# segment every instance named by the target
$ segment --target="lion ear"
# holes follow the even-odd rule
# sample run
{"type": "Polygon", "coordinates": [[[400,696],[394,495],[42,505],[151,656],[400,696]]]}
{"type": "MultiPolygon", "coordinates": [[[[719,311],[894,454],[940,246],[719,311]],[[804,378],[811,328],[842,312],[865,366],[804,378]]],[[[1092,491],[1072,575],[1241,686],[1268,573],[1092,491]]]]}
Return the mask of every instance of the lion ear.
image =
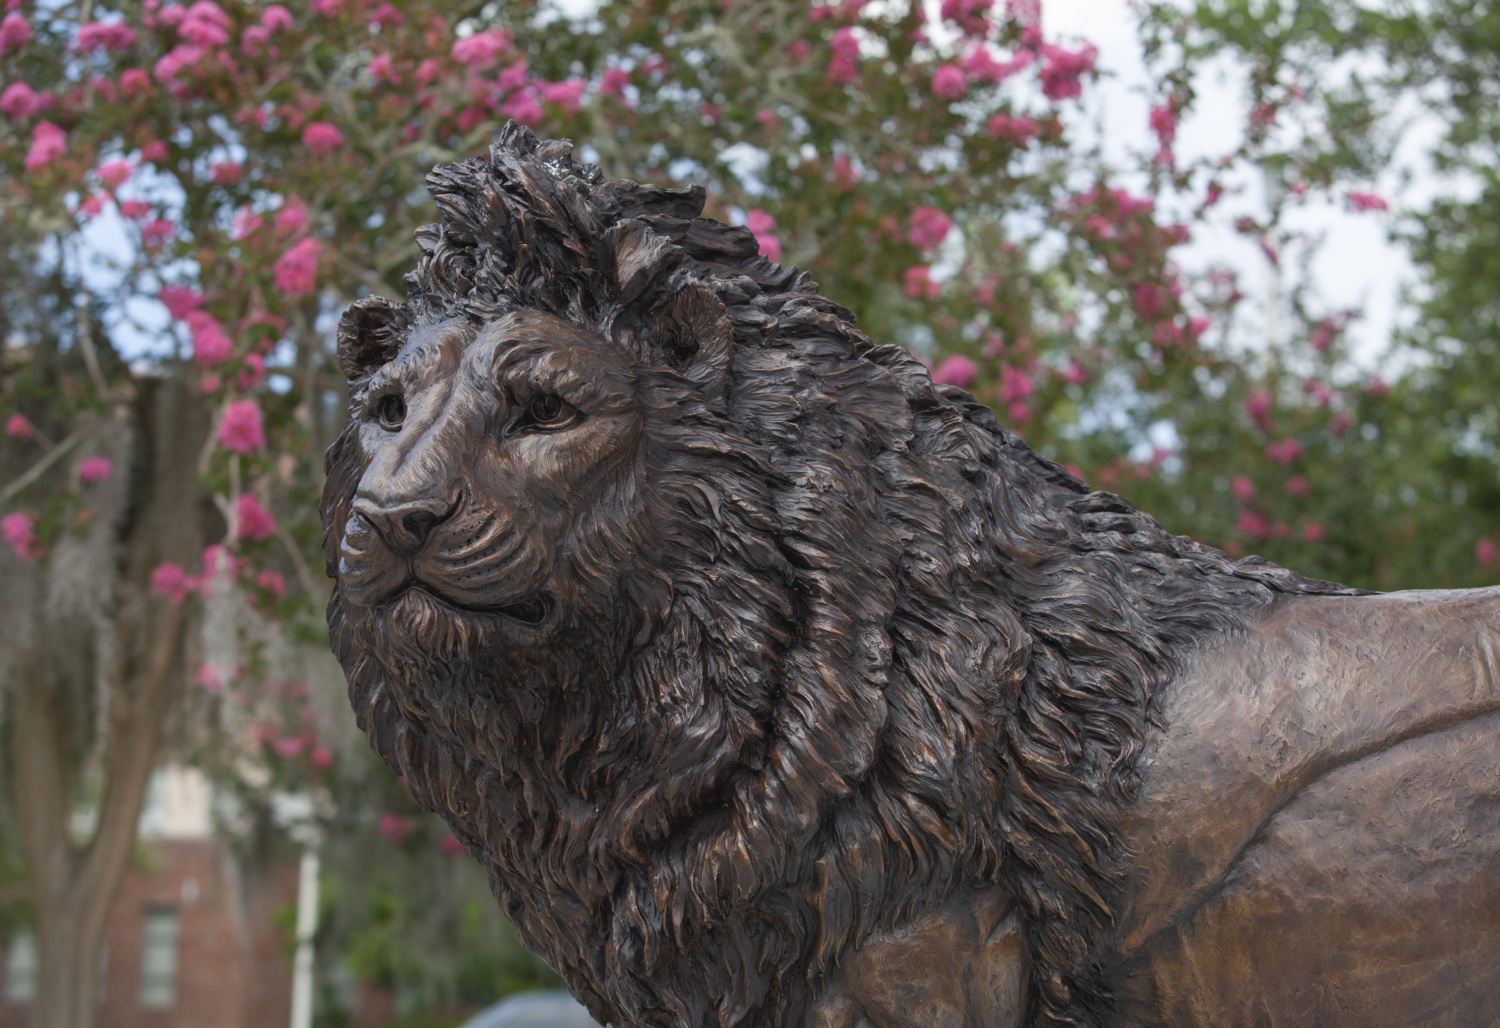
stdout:
{"type": "Polygon", "coordinates": [[[701,284],[687,283],[654,308],[649,319],[655,346],[660,359],[678,370],[705,389],[714,392],[722,391],[733,358],[734,334],[727,308],[714,292],[701,284]]]}
{"type": "Polygon", "coordinates": [[[370,296],[348,306],[340,319],[336,333],[338,364],[350,381],[367,376],[372,371],[392,359],[399,351],[411,324],[410,313],[406,306],[380,296],[370,296]]]}

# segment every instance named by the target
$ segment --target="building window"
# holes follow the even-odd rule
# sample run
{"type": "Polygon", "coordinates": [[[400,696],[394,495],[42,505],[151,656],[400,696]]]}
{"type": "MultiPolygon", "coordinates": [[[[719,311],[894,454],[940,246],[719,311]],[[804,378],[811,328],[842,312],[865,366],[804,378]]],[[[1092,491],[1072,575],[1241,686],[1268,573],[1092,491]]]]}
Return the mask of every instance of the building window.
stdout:
{"type": "Polygon", "coordinates": [[[7,949],[5,971],[5,994],[8,999],[15,1002],[32,1002],[36,996],[38,960],[36,933],[23,928],[14,934],[7,949]]]}
{"type": "Polygon", "coordinates": [[[177,912],[169,908],[155,908],[147,911],[143,923],[142,967],[140,999],[144,1007],[169,1007],[175,1003],[179,945],[179,924],[177,912]]]}

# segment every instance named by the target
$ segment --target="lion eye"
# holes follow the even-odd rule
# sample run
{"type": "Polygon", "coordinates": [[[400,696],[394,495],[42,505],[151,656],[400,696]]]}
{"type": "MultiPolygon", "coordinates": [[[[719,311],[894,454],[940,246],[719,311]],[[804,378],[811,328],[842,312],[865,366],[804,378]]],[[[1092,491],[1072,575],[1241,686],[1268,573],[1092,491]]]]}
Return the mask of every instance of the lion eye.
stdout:
{"type": "Polygon", "coordinates": [[[406,414],[406,406],[404,400],[400,395],[392,393],[382,397],[378,403],[376,413],[382,427],[393,431],[400,428],[406,414]]]}
{"type": "Polygon", "coordinates": [[[528,408],[528,420],[537,425],[557,425],[567,420],[572,409],[555,394],[541,394],[533,398],[528,408]]]}

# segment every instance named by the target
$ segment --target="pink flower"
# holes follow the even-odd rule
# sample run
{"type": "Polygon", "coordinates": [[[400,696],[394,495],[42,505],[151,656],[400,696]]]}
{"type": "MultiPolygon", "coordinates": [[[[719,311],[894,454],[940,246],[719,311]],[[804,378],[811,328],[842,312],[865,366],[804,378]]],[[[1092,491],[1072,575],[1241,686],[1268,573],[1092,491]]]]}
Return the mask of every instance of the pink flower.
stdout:
{"type": "Polygon", "coordinates": [[[143,95],[151,90],[151,80],[149,74],[142,68],[131,68],[122,73],[119,80],[119,87],[122,94],[126,96],[143,95]]]}
{"type": "Polygon", "coordinates": [[[1245,510],[1239,515],[1236,521],[1235,528],[1242,534],[1258,540],[1265,540],[1270,535],[1270,527],[1263,516],[1253,511],[1245,510]]]}
{"type": "Polygon", "coordinates": [[[337,127],[328,122],[311,122],[303,129],[301,143],[310,150],[319,154],[328,153],[342,146],[345,141],[343,135],[337,127]]]}
{"type": "Polygon", "coordinates": [[[1165,299],[1163,291],[1157,284],[1150,282],[1139,282],[1132,291],[1132,305],[1139,316],[1148,321],[1153,319],[1163,310],[1165,299]]]}
{"type": "Polygon", "coordinates": [[[1030,377],[1023,369],[1004,364],[1000,369],[999,397],[1002,402],[1013,403],[1025,400],[1035,392],[1035,384],[1030,377]]]}
{"type": "Polygon", "coordinates": [[[8,437],[23,441],[29,441],[32,437],[34,429],[32,423],[22,414],[17,413],[12,415],[6,422],[5,433],[8,437]]]}
{"type": "Polygon", "coordinates": [[[857,61],[860,55],[860,49],[857,36],[851,27],[845,27],[837,30],[830,39],[829,45],[830,49],[836,56],[852,62],[857,61]]]}
{"type": "Polygon", "coordinates": [[[320,241],[311,237],[306,237],[291,246],[276,261],[273,268],[275,285],[287,299],[292,300],[311,295],[315,291],[317,266],[322,247],[320,241]]]}
{"type": "Polygon", "coordinates": [[[236,241],[244,239],[259,229],[265,223],[262,215],[255,213],[247,206],[236,211],[232,224],[231,237],[236,241]]]}
{"type": "Polygon", "coordinates": [[[177,25],[179,35],[190,44],[202,47],[220,47],[228,42],[229,18],[221,8],[210,0],[197,0],[187,10],[185,15],[177,25]]]}
{"type": "Polygon", "coordinates": [[[167,144],[159,139],[147,143],[141,147],[140,158],[143,162],[158,163],[168,160],[169,155],[167,144]]]}
{"type": "Polygon", "coordinates": [[[414,73],[414,77],[419,84],[425,85],[437,79],[441,74],[441,67],[435,59],[427,58],[420,63],[414,73]]]}
{"type": "Polygon", "coordinates": [[[1314,544],[1319,543],[1325,536],[1325,530],[1323,526],[1316,522],[1309,522],[1302,528],[1302,537],[1307,543],[1314,544]]]}
{"type": "Polygon", "coordinates": [[[171,317],[176,320],[185,320],[190,313],[199,309],[204,302],[204,296],[194,289],[169,284],[161,287],[158,292],[157,298],[167,309],[171,317]]]}
{"type": "Polygon", "coordinates": [[[925,266],[914,266],[905,270],[903,277],[903,294],[910,299],[924,299],[935,300],[941,295],[941,287],[939,283],[932,281],[929,268],[925,266]]]}
{"type": "Polygon", "coordinates": [[[967,34],[973,36],[982,36],[987,33],[989,26],[988,15],[994,0],[942,0],[940,15],[943,20],[955,23],[967,34]]]}
{"type": "Polygon", "coordinates": [[[43,167],[62,155],[66,148],[66,135],[63,130],[50,122],[45,120],[38,123],[33,130],[31,147],[24,161],[24,170],[31,172],[43,167]]]}
{"type": "Polygon", "coordinates": [[[278,234],[287,235],[295,234],[303,229],[307,222],[306,206],[296,196],[285,201],[277,213],[274,220],[274,228],[278,234]]]}
{"type": "Polygon", "coordinates": [[[241,51],[245,54],[253,57],[258,56],[269,43],[272,33],[262,25],[251,25],[244,29],[241,36],[241,51]]]}
{"type": "Polygon", "coordinates": [[[21,120],[28,117],[39,109],[41,105],[40,97],[24,82],[18,81],[13,83],[0,93],[0,112],[15,120],[21,120]]]}
{"type": "Polygon", "coordinates": [[[465,846],[453,834],[447,834],[440,841],[440,849],[444,854],[455,855],[465,852],[465,846]]]}
{"type": "Polygon", "coordinates": [[[175,236],[176,227],[173,222],[165,218],[156,218],[142,225],[141,232],[143,243],[148,246],[162,246],[171,241],[175,236]]]}
{"type": "Polygon", "coordinates": [[[1027,421],[1030,417],[1032,412],[1029,404],[1022,402],[1017,402],[1011,404],[1007,409],[1007,414],[1010,421],[1019,423],[1027,421]]]}
{"type": "Polygon", "coordinates": [[[248,392],[264,381],[266,374],[265,360],[263,356],[257,353],[249,353],[243,359],[244,368],[239,374],[237,381],[238,386],[241,392],[248,392]]]}
{"type": "Polygon", "coordinates": [[[263,12],[261,18],[261,25],[271,32],[294,29],[294,20],[292,14],[286,7],[279,4],[271,4],[263,12]]]}
{"type": "Polygon", "coordinates": [[[1163,147],[1169,147],[1175,139],[1178,117],[1176,110],[1169,103],[1152,109],[1149,118],[1150,127],[1163,147]]]}
{"type": "Polygon", "coordinates": [[[1285,484],[1286,491],[1291,495],[1300,497],[1307,495],[1310,491],[1310,484],[1307,478],[1299,473],[1288,478],[1285,484]]]}
{"type": "Polygon", "coordinates": [[[978,373],[978,367],[973,360],[963,355],[951,355],[942,361],[932,373],[932,381],[936,384],[946,384],[966,388],[972,384],[978,373]]]}
{"type": "Polygon", "coordinates": [[[1030,65],[1034,59],[1032,52],[1023,50],[1007,61],[996,61],[987,48],[981,45],[977,47],[961,61],[960,65],[970,79],[984,82],[995,83],[1001,82],[1030,65]]]}
{"type": "Polygon", "coordinates": [[[261,570],[255,578],[255,585],[278,599],[284,595],[285,589],[285,578],[281,573],[273,570],[261,570]]]}
{"type": "Polygon", "coordinates": [[[112,472],[112,463],[110,459],[99,456],[91,456],[81,461],[78,468],[78,473],[81,483],[85,485],[92,485],[106,480],[112,472]]]}
{"type": "Polygon", "coordinates": [[[501,107],[501,114],[522,124],[530,126],[535,125],[541,121],[545,113],[537,101],[535,93],[531,90],[518,90],[501,107]]]}
{"type": "Polygon", "coordinates": [[[775,218],[761,208],[754,208],[746,214],[746,225],[756,238],[760,253],[773,263],[779,263],[782,255],[781,244],[777,236],[773,234],[777,224],[775,218]]]}
{"type": "Polygon", "coordinates": [[[19,14],[13,13],[6,16],[0,23],[0,56],[13,49],[18,49],[32,37],[32,31],[26,19],[19,14]]]}
{"type": "Polygon", "coordinates": [[[410,833],[414,826],[411,819],[400,816],[386,810],[380,814],[377,820],[377,826],[380,833],[388,840],[394,844],[400,844],[410,833]]]}
{"type": "Polygon", "coordinates": [[[153,77],[161,84],[170,86],[175,84],[176,76],[185,68],[195,65],[206,56],[207,52],[201,47],[190,44],[181,44],[159,59],[153,67],[153,77]]]}
{"type": "Polygon", "coordinates": [[[311,5],[314,12],[325,17],[333,17],[338,13],[342,5],[343,0],[314,0],[311,5]]]}
{"type": "Polygon", "coordinates": [[[30,563],[40,555],[40,543],[35,534],[35,527],[33,519],[25,514],[17,512],[5,516],[0,522],[0,536],[23,563],[30,563]]]}
{"type": "Polygon", "coordinates": [[[844,84],[851,83],[858,77],[859,49],[859,41],[852,28],[844,27],[836,31],[831,38],[829,45],[833,55],[827,68],[826,77],[829,81],[844,84]]]}
{"type": "Polygon", "coordinates": [[[252,400],[241,399],[231,402],[226,409],[218,430],[218,442],[226,448],[242,455],[248,455],[267,446],[260,409],[252,400]]]}
{"type": "Polygon", "coordinates": [[[378,82],[385,82],[391,84],[399,84],[400,78],[394,68],[392,59],[389,55],[381,54],[372,58],[369,67],[371,78],[378,82]]]}
{"type": "Polygon", "coordinates": [[[126,50],[136,41],[136,31],[122,21],[108,22],[93,22],[81,26],[74,42],[74,48],[80,52],[88,52],[98,49],[116,53],[126,50]]]}
{"type": "Polygon", "coordinates": [[[606,69],[601,76],[599,91],[601,95],[623,97],[625,87],[630,84],[631,76],[630,71],[617,66],[606,69]]]}
{"type": "Polygon", "coordinates": [[[170,602],[180,604],[197,588],[198,582],[187,575],[184,569],[179,564],[164,561],[151,572],[150,583],[152,590],[167,598],[170,602]]]}
{"type": "Polygon", "coordinates": [[[218,578],[234,578],[244,569],[244,562],[237,558],[222,546],[215,544],[204,548],[201,559],[203,568],[202,580],[200,586],[207,596],[211,585],[218,578]]]}
{"type": "Polygon", "coordinates": [[[194,357],[203,366],[210,367],[229,359],[233,352],[233,343],[223,331],[219,323],[210,315],[202,311],[192,311],[186,315],[185,320],[193,334],[194,340],[194,357]]]}
{"type": "Polygon", "coordinates": [[[987,125],[987,132],[992,138],[1005,139],[1024,147],[1040,133],[1040,125],[1028,116],[1014,116],[1001,112],[992,116],[987,125]]]}
{"type": "Polygon", "coordinates": [[[923,250],[930,250],[941,244],[948,234],[952,225],[951,221],[939,208],[924,206],[916,209],[909,218],[908,239],[913,245],[923,250]]]}
{"type": "Polygon", "coordinates": [[[234,677],[233,669],[209,663],[203,663],[198,667],[195,677],[196,683],[211,695],[218,695],[234,677]]]}
{"type": "Polygon", "coordinates": [[[1238,475],[1233,477],[1230,483],[1230,491],[1240,502],[1246,502],[1254,496],[1256,490],[1254,484],[1247,476],[1238,475]]]}
{"type": "Polygon", "coordinates": [[[1387,201],[1379,195],[1373,192],[1350,192],[1347,197],[1355,210],[1360,212],[1375,211],[1388,211],[1387,201]]]}
{"type": "Polygon", "coordinates": [[[1088,44],[1076,51],[1071,51],[1046,43],[1040,49],[1041,55],[1046,62],[1039,74],[1044,95],[1055,101],[1079,97],[1082,93],[1081,76],[1093,73],[1098,53],[1095,47],[1088,44]]]}
{"type": "Polygon", "coordinates": [[[1268,458],[1277,463],[1288,465],[1292,464],[1302,456],[1303,452],[1302,446],[1296,439],[1287,438],[1268,444],[1265,448],[1265,453],[1268,458]]]}
{"type": "Polygon", "coordinates": [[[1500,552],[1500,548],[1491,538],[1482,538],[1477,541],[1474,552],[1476,562],[1484,566],[1492,564],[1500,552]]]}
{"type": "Polygon", "coordinates": [[[262,506],[254,496],[247,492],[240,495],[236,507],[237,537],[242,540],[263,541],[275,534],[277,526],[274,516],[262,506]]]}
{"type": "Polygon", "coordinates": [[[135,167],[127,160],[114,160],[101,165],[95,172],[103,188],[112,190],[116,188],[130,177],[133,173],[135,167]]]}
{"type": "Polygon", "coordinates": [[[142,218],[152,210],[150,203],[139,200],[127,200],[120,203],[120,211],[123,216],[133,220],[142,218]]]}
{"type": "Polygon", "coordinates": [[[503,69],[496,81],[496,89],[499,94],[507,94],[524,86],[527,82],[529,74],[528,62],[523,58],[503,69]]]}
{"type": "Polygon", "coordinates": [[[302,753],[307,742],[302,736],[277,738],[272,744],[272,748],[276,755],[284,759],[294,759],[302,753]]]}
{"type": "Polygon", "coordinates": [[[501,56],[510,52],[513,48],[513,36],[503,29],[493,28],[453,42],[451,53],[453,59],[474,69],[481,69],[494,64],[501,56]]]}
{"type": "Polygon", "coordinates": [[[313,765],[319,770],[326,771],[333,765],[334,759],[331,753],[327,748],[320,745],[315,747],[310,754],[310,759],[313,765]]]}
{"type": "Polygon", "coordinates": [[[953,64],[944,64],[935,71],[932,80],[932,92],[941,99],[952,101],[960,98],[967,92],[968,86],[967,77],[962,69],[953,64]]]}
{"type": "Polygon", "coordinates": [[[540,81],[535,84],[535,88],[543,101],[559,106],[571,113],[578,111],[580,99],[587,85],[586,81],[580,78],[571,78],[561,82],[550,82],[540,81]]]}
{"type": "Polygon", "coordinates": [[[1270,413],[1273,402],[1271,397],[1267,392],[1260,391],[1250,394],[1244,402],[1244,409],[1262,430],[1269,433],[1272,427],[1270,413]]]}
{"type": "Polygon", "coordinates": [[[217,185],[225,186],[237,183],[243,175],[243,165],[238,162],[228,161],[213,163],[209,169],[210,181],[217,185]]]}
{"type": "Polygon", "coordinates": [[[1089,377],[1088,372],[1080,365],[1075,361],[1071,361],[1063,373],[1064,381],[1069,384],[1080,385],[1086,382],[1089,377]]]}

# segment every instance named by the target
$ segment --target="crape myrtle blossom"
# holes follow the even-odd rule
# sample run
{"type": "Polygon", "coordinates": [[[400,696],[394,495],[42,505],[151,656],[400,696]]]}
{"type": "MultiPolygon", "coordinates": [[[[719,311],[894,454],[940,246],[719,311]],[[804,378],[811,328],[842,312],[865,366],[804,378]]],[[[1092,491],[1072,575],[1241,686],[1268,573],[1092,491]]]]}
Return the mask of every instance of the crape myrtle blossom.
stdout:
{"type": "Polygon", "coordinates": [[[78,467],[78,476],[81,483],[85,485],[94,485],[107,479],[112,471],[112,461],[106,457],[98,456],[90,456],[81,461],[78,467]]]}
{"type": "Polygon", "coordinates": [[[227,406],[221,420],[217,435],[220,445],[235,453],[249,455],[265,448],[266,442],[261,411],[254,401],[241,399],[232,402],[227,406]]]}
{"type": "Polygon", "coordinates": [[[35,91],[23,81],[10,83],[0,94],[0,112],[12,120],[22,121],[42,108],[42,100],[35,91]]]}
{"type": "Polygon", "coordinates": [[[19,512],[14,512],[0,519],[0,536],[18,559],[25,563],[31,563],[41,555],[41,544],[35,533],[35,522],[29,515],[19,512]]]}
{"type": "Polygon", "coordinates": [[[276,261],[273,270],[275,285],[287,299],[292,300],[310,295],[316,290],[316,271],[322,248],[321,242],[314,237],[306,237],[291,246],[276,261]]]}
{"type": "Polygon", "coordinates": [[[62,129],[48,121],[41,121],[33,129],[31,145],[24,162],[24,167],[27,172],[32,172],[44,167],[62,155],[66,149],[66,135],[62,129]]]}

